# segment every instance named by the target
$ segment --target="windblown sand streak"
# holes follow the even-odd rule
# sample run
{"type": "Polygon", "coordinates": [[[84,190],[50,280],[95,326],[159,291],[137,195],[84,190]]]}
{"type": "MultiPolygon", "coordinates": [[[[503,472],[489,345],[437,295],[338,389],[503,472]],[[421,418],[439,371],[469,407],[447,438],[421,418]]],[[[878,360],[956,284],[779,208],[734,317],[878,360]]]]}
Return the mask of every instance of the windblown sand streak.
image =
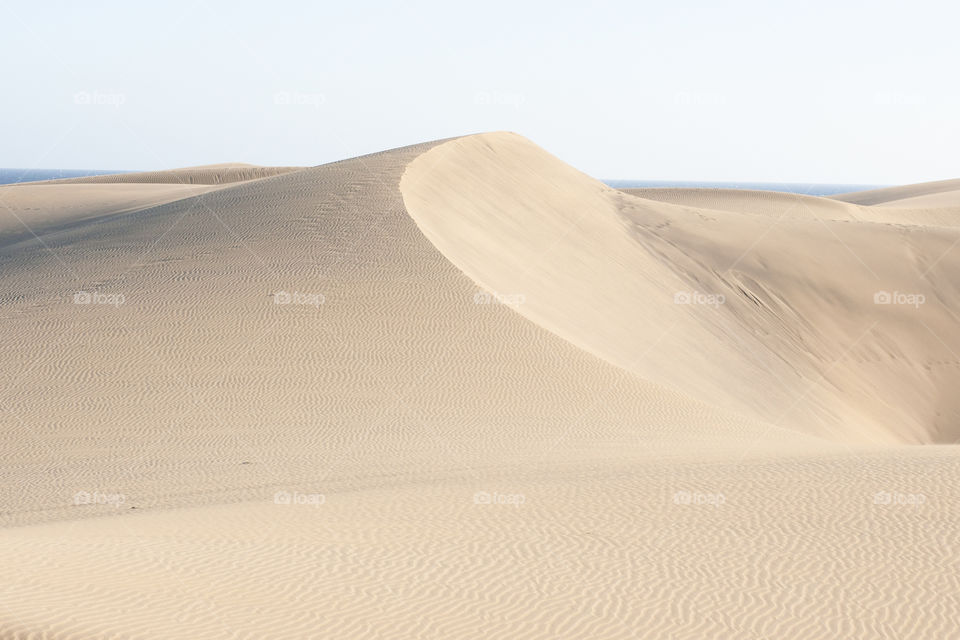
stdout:
{"type": "Polygon", "coordinates": [[[37,190],[96,186],[104,202],[52,217],[36,235],[0,241],[0,318],[5,329],[0,372],[0,511],[0,638],[457,638],[950,637],[960,607],[955,534],[958,499],[956,448],[943,444],[955,436],[953,316],[957,262],[950,250],[958,231],[947,226],[880,222],[868,207],[813,198],[795,216],[778,196],[660,193],[637,197],[607,189],[513,134],[487,134],[400,149],[307,169],[207,167],[194,183],[176,172],[1,188],[0,198],[59,202],[37,190]],[[873,291],[880,286],[928,294],[922,309],[873,308],[873,291]],[[723,305],[673,304],[675,292],[725,293],[723,305]]]}

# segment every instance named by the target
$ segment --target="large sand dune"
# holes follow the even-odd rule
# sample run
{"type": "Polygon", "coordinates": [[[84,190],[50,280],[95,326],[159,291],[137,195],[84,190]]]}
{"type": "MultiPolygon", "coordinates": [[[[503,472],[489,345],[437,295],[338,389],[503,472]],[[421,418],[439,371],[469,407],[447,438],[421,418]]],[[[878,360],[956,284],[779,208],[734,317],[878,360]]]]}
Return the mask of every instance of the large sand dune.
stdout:
{"type": "Polygon", "coordinates": [[[307,169],[222,166],[0,189],[2,224],[15,230],[29,207],[44,222],[28,235],[0,236],[0,359],[0,511],[0,638],[694,638],[951,638],[960,609],[960,559],[955,551],[958,498],[958,342],[954,330],[960,230],[947,223],[956,200],[935,206],[880,208],[827,199],[679,191],[629,194],[609,189],[514,134],[495,133],[414,146],[307,169]],[[925,296],[914,304],[874,304],[875,292],[925,296]]]}
{"type": "Polygon", "coordinates": [[[960,436],[960,409],[952,392],[960,382],[954,301],[959,299],[954,274],[960,273],[960,253],[950,251],[960,237],[958,230],[877,223],[858,207],[820,198],[740,192],[710,200],[698,189],[694,197],[675,204],[660,191],[658,202],[622,194],[576,171],[516,135],[502,134],[459,139],[430,151],[412,163],[401,186],[410,213],[438,248],[473,279],[498,292],[523,292],[527,299],[516,311],[613,364],[696,397],[769,422],[844,441],[885,442],[952,442],[960,436]],[[923,303],[877,305],[874,296],[883,292],[922,296],[923,303]]]}

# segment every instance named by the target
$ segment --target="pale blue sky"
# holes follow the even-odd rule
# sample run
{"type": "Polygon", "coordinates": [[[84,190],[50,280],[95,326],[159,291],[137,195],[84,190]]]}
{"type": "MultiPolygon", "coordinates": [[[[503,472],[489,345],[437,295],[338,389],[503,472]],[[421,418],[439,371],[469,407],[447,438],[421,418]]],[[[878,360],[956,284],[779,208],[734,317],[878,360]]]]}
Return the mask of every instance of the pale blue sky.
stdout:
{"type": "Polygon", "coordinates": [[[474,132],[505,129],[519,132],[587,173],[602,178],[795,182],[902,183],[960,177],[960,88],[956,82],[960,45],[956,32],[960,12],[952,2],[741,2],[518,2],[197,2],[177,3],[96,2],[4,3],[0,15],[4,26],[1,167],[149,169],[230,161],[312,165],[416,142],[474,132]]]}

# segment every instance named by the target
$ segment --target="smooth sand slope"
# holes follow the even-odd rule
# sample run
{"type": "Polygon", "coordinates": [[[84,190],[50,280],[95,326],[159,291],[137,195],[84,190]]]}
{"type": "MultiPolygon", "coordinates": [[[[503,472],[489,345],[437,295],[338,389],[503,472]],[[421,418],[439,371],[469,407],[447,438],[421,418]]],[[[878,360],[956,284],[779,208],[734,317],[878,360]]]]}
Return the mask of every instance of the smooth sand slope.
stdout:
{"type": "Polygon", "coordinates": [[[74,179],[67,187],[101,189],[102,204],[71,212],[66,198],[23,192],[17,204],[53,221],[27,237],[0,236],[0,426],[0,638],[905,638],[955,637],[960,604],[957,458],[954,349],[958,231],[944,225],[874,222],[863,207],[813,198],[814,215],[776,215],[745,192],[744,205],[681,202],[624,195],[580,174],[519,136],[502,132],[414,146],[308,169],[251,172],[232,166],[203,168],[199,183],[159,172],[141,180],[74,179]],[[876,289],[924,292],[924,305],[873,305],[876,289]],[[192,190],[135,193],[128,187],[192,190]]]}
{"type": "Polygon", "coordinates": [[[437,247],[455,264],[480,284],[499,292],[523,292],[527,299],[516,311],[615,365],[740,413],[839,441],[927,443],[955,441],[960,435],[960,409],[953,391],[960,383],[960,336],[955,332],[960,252],[950,251],[960,237],[956,229],[876,223],[854,206],[824,199],[799,196],[785,207],[788,196],[743,192],[720,197],[714,206],[702,196],[690,204],[630,197],[580,173],[515,135],[462,138],[430,151],[412,163],[401,185],[410,212],[437,247]],[[918,304],[875,304],[876,294],[917,296],[918,304]]]}
{"type": "Polygon", "coordinates": [[[832,197],[837,200],[864,205],[876,205],[888,207],[909,207],[913,208],[936,207],[949,207],[956,208],[960,202],[960,178],[940,181],[892,187],[837,195],[832,197]]]}
{"type": "Polygon", "coordinates": [[[107,187],[94,184],[52,184],[39,182],[0,186],[0,242],[8,244],[19,238],[34,238],[61,225],[70,226],[96,218],[143,209],[211,191],[213,187],[201,185],[159,184],[118,184],[107,187]]]}
{"type": "Polygon", "coordinates": [[[210,192],[224,185],[286,173],[301,169],[296,167],[260,167],[242,164],[222,164],[186,168],[167,171],[112,174],[76,179],[63,179],[4,185],[0,186],[0,241],[7,245],[22,238],[34,238],[63,226],[70,226],[86,222],[91,219],[132,212],[210,192]]]}

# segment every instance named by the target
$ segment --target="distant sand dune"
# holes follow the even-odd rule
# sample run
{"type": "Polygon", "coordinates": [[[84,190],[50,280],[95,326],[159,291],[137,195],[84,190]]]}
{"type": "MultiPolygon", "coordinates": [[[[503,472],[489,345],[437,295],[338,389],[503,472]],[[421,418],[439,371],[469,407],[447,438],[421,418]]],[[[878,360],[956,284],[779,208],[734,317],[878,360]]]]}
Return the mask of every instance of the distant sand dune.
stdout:
{"type": "Polygon", "coordinates": [[[0,242],[7,243],[27,237],[32,238],[62,225],[73,225],[96,218],[139,210],[209,192],[215,187],[202,185],[119,183],[106,186],[99,184],[68,184],[27,183],[0,187],[0,242]]]}
{"type": "Polygon", "coordinates": [[[917,196],[911,199],[878,202],[877,206],[862,206],[831,198],[779,192],[721,189],[692,189],[646,188],[642,189],[623,189],[624,192],[642,198],[692,207],[761,215],[779,220],[825,220],[855,222],[873,222],[897,225],[933,226],[960,227],[960,191],[949,191],[917,196]]]}
{"type": "Polygon", "coordinates": [[[207,165],[162,171],[155,171],[100,175],[76,178],[68,178],[45,181],[44,184],[63,184],[146,183],[207,184],[226,184],[270,177],[301,170],[303,167],[264,167],[238,163],[207,165]]]}
{"type": "Polygon", "coordinates": [[[929,207],[934,206],[945,206],[956,207],[960,206],[960,179],[947,180],[877,189],[831,196],[832,199],[863,205],[903,206],[929,207]]]}
{"type": "Polygon", "coordinates": [[[960,229],[932,222],[946,210],[869,207],[820,198],[675,190],[626,195],[583,175],[516,134],[496,133],[422,144],[307,169],[217,166],[0,188],[17,217],[0,218],[13,235],[26,222],[32,234],[0,236],[0,523],[0,638],[950,638],[960,609],[954,541],[960,500],[956,387],[960,368],[955,333],[960,229]],[[873,303],[879,290],[926,297],[919,305],[873,303]]]}

